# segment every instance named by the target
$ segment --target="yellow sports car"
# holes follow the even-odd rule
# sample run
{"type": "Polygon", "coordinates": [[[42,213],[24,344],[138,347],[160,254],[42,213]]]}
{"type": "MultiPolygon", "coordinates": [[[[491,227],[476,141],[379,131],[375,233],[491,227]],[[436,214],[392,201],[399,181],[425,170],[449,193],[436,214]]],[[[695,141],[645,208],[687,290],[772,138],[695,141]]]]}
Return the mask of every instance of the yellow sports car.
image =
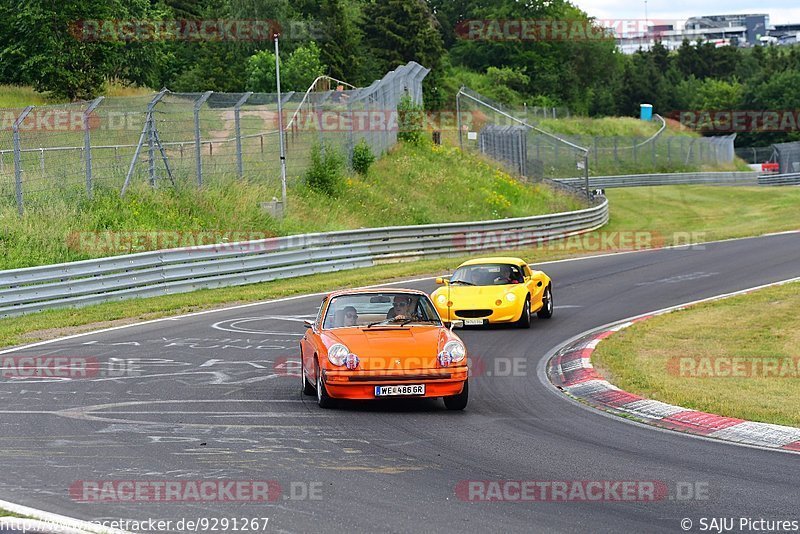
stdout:
{"type": "Polygon", "coordinates": [[[445,285],[432,293],[432,299],[442,319],[447,323],[462,321],[464,325],[484,325],[492,323],[515,323],[522,328],[529,328],[533,312],[543,319],[552,318],[553,310],[552,281],[544,272],[530,269],[527,263],[521,259],[510,257],[491,257],[466,261],[460,265],[450,278],[437,278],[436,283],[445,285]]]}

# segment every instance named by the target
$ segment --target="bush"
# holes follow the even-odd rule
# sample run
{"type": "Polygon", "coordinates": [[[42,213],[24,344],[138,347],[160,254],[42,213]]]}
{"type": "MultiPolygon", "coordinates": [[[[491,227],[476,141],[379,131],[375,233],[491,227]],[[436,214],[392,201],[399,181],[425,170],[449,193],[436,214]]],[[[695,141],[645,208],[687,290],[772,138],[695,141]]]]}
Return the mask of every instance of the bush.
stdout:
{"type": "Polygon", "coordinates": [[[306,182],[310,188],[330,196],[335,196],[340,189],[344,181],[343,170],[344,172],[344,158],[331,147],[324,144],[316,144],[312,146],[310,166],[306,172],[305,176],[306,182]]]}
{"type": "Polygon", "coordinates": [[[362,138],[359,142],[353,149],[352,162],[352,166],[353,170],[362,175],[366,175],[370,167],[374,162],[376,158],[366,140],[362,138]]]}
{"type": "Polygon", "coordinates": [[[423,139],[423,107],[415,103],[409,94],[405,94],[401,99],[397,107],[398,115],[398,140],[417,145],[421,144],[423,139]]]}

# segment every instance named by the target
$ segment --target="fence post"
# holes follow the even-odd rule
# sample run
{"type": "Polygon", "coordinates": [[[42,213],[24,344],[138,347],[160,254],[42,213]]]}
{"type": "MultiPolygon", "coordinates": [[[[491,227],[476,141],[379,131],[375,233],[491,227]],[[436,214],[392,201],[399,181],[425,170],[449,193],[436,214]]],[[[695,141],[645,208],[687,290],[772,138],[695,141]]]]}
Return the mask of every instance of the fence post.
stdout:
{"type": "Polygon", "coordinates": [[[86,176],[86,180],[87,196],[91,199],[93,195],[92,170],[91,144],[90,133],[90,115],[105,98],[101,96],[92,101],[84,112],[83,115],[84,141],[84,149],[86,176]]]}
{"type": "Polygon", "coordinates": [[[237,101],[234,108],[235,130],[236,140],[237,162],[237,166],[239,178],[243,178],[243,167],[242,144],[242,140],[240,124],[240,108],[248,99],[253,93],[248,91],[244,96],[237,101]]]}
{"type": "MultiPolygon", "coordinates": [[[[140,137],[129,167],[120,195],[122,197],[124,196],[128,187],[146,136],[149,134],[151,143],[154,139],[154,133],[155,127],[153,115],[154,108],[168,91],[167,89],[163,89],[157,93],[147,106],[145,121],[140,137]]],[[[154,156],[151,152],[151,158],[150,173],[151,183],[154,184],[155,178],[155,171],[153,159],[154,156]]]]}
{"type": "Polygon", "coordinates": [[[589,156],[588,152],[586,152],[583,159],[584,167],[584,174],[585,184],[587,199],[591,200],[590,184],[589,179],[589,156]]]}
{"type": "Polygon", "coordinates": [[[202,176],[202,161],[201,144],[200,121],[200,110],[202,106],[212,94],[212,91],[207,91],[195,102],[193,111],[194,117],[195,142],[196,162],[196,169],[198,186],[202,186],[203,181],[202,176]]]}
{"type": "Polygon", "coordinates": [[[671,164],[671,138],[669,137],[666,138],[667,142],[667,154],[668,164],[671,164]]]}
{"type": "Polygon", "coordinates": [[[347,142],[348,144],[348,167],[352,169],[355,143],[354,134],[354,128],[355,128],[353,115],[352,102],[348,99],[346,106],[349,117],[350,125],[347,142]]]}
{"type": "Polygon", "coordinates": [[[19,131],[19,127],[34,107],[35,106],[27,106],[21,113],[14,122],[12,126],[12,133],[15,174],[16,197],[19,217],[24,214],[23,198],[23,192],[21,160],[21,145],[19,131]]]}
{"type": "Polygon", "coordinates": [[[655,138],[651,141],[652,145],[652,163],[654,167],[656,164],[656,146],[659,138],[655,138]]]}
{"type": "Polygon", "coordinates": [[[458,134],[459,148],[463,153],[463,144],[462,123],[460,111],[460,97],[463,86],[459,90],[456,95],[456,108],[457,120],[458,134]]]}

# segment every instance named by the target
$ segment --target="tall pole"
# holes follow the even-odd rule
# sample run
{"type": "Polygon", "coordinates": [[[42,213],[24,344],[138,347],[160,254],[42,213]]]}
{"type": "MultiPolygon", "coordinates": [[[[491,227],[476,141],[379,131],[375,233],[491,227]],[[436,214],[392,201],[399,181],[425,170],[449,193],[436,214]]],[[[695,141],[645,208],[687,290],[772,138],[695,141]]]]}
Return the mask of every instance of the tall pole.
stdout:
{"type": "Polygon", "coordinates": [[[282,108],[280,82],[279,51],[278,36],[276,33],[274,38],[275,50],[276,72],[276,82],[278,106],[278,116],[279,136],[280,150],[281,172],[281,183],[282,205],[285,214],[287,197],[286,182],[286,162],[282,113],[282,108]]]}

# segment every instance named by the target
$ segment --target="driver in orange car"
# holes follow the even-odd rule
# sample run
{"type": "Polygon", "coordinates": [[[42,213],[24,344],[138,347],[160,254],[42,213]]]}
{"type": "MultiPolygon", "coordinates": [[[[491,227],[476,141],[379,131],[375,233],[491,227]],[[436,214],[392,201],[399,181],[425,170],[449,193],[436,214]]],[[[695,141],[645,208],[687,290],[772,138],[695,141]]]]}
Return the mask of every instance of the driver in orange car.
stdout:
{"type": "Polygon", "coordinates": [[[411,309],[411,298],[406,296],[395,296],[393,303],[393,307],[387,312],[387,319],[406,320],[410,314],[411,309]]]}

